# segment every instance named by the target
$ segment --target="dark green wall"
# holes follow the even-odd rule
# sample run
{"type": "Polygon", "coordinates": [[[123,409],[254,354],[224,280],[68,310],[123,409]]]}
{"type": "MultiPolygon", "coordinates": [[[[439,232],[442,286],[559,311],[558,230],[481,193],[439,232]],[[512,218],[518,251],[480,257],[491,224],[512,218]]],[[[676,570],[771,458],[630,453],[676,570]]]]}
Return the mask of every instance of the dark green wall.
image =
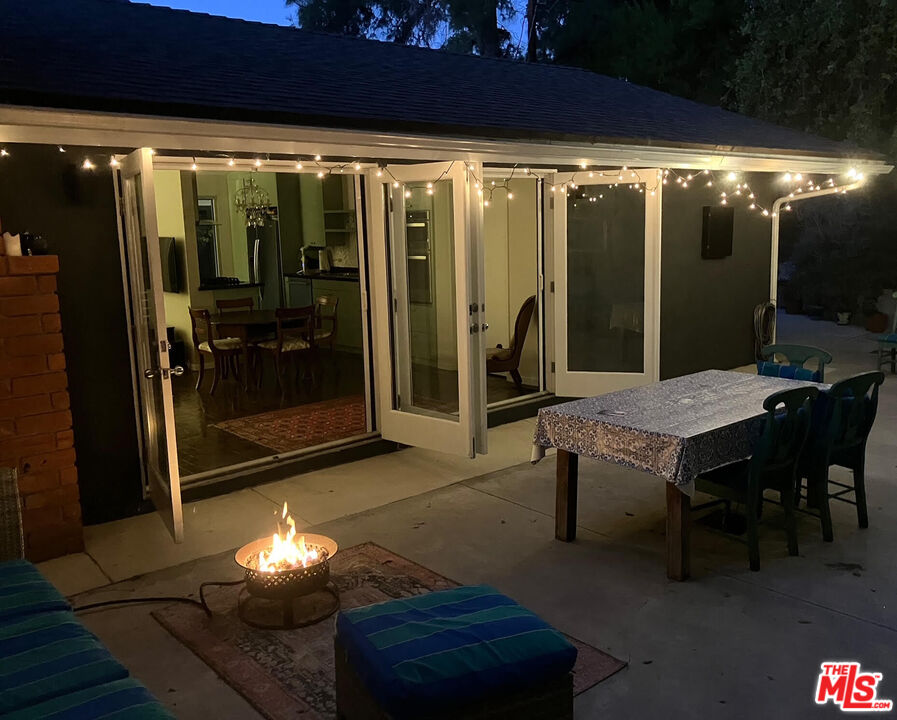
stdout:
{"type": "Polygon", "coordinates": [[[11,155],[0,159],[0,218],[4,230],[15,233],[29,231],[46,239],[50,253],[59,255],[58,287],[83,517],[86,523],[102,522],[135,513],[142,498],[121,265],[112,179],[108,164],[108,152],[101,158],[95,148],[68,147],[62,154],[56,146],[30,145],[5,145],[11,155]],[[83,171],[80,166],[86,155],[97,165],[94,171],[83,171]]]}
{"type": "MultiPolygon", "coordinates": [[[[771,219],[747,209],[748,202],[740,198],[730,203],[735,207],[733,246],[733,255],[723,259],[705,260],[701,258],[702,207],[720,204],[720,187],[693,186],[684,190],[670,183],[664,190],[662,227],[660,369],[662,380],[711,368],[728,369],[753,362],[753,310],[756,305],[769,299],[769,276],[771,219]]],[[[769,209],[775,197],[775,190],[764,175],[755,174],[746,178],[760,201],[769,209]]]]}

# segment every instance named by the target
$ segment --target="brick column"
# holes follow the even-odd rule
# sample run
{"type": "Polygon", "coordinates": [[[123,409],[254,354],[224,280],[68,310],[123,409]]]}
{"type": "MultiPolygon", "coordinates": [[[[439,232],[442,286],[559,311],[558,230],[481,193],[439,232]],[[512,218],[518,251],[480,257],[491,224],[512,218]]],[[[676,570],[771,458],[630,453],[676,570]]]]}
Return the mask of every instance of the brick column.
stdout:
{"type": "Polygon", "coordinates": [[[17,467],[19,488],[22,497],[26,555],[31,561],[41,561],[84,549],[74,444],[56,282],[59,265],[57,256],[0,256],[0,465],[17,467]]]}

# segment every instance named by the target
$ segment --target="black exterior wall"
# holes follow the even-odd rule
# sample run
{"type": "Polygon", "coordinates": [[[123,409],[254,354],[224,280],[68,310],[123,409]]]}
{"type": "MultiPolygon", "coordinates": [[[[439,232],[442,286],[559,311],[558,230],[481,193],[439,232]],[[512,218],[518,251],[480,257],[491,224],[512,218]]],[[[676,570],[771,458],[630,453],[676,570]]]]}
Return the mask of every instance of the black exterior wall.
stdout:
{"type": "MultiPolygon", "coordinates": [[[[708,186],[699,180],[686,190],[672,183],[664,188],[662,222],[660,375],[665,379],[712,368],[729,369],[753,362],[753,312],[756,305],[769,299],[769,278],[771,219],[747,208],[750,202],[745,196],[735,196],[729,204],[735,208],[732,256],[720,259],[701,259],[702,207],[720,205],[720,193],[731,187],[708,186]]],[[[754,174],[738,179],[748,182],[760,202],[769,209],[778,194],[768,175],[754,174]]]]}
{"type": "Polygon", "coordinates": [[[60,271],[57,277],[83,517],[87,525],[135,514],[142,497],[125,306],[113,186],[108,152],[101,158],[95,148],[66,147],[64,154],[54,145],[4,145],[10,154],[0,159],[0,219],[4,231],[37,233],[47,241],[49,253],[59,255],[60,271]],[[80,168],[86,156],[97,165],[91,172],[80,168]]]}

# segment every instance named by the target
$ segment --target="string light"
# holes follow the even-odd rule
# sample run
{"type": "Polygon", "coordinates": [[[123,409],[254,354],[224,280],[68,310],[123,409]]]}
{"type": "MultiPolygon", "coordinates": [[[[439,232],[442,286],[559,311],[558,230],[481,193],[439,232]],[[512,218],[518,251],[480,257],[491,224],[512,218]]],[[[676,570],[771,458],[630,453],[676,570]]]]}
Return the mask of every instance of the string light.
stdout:
{"type": "Polygon", "coordinates": [[[302,170],[303,168],[303,166],[301,162],[297,162],[296,165],[296,169],[298,170],[302,170]]]}
{"type": "Polygon", "coordinates": [[[256,159],[254,163],[254,164],[256,168],[261,167],[262,163],[260,159],[256,159]]]}
{"type": "Polygon", "coordinates": [[[0,149],[0,157],[7,157],[11,154],[4,148],[0,149]]]}
{"type": "Polygon", "coordinates": [[[120,166],[120,162],[118,160],[115,156],[112,156],[109,163],[110,167],[116,168],[120,166]]]}
{"type": "Polygon", "coordinates": [[[234,158],[230,158],[228,161],[228,166],[232,167],[235,165],[235,161],[234,158]]]}
{"type": "Polygon", "coordinates": [[[89,158],[85,158],[82,164],[82,169],[87,170],[93,170],[96,166],[91,162],[89,158]]]}
{"type": "Polygon", "coordinates": [[[58,150],[60,153],[64,153],[66,152],[65,148],[60,145],[59,147],[58,145],[58,150]]]}
{"type": "Polygon", "coordinates": [[[325,175],[326,174],[322,171],[318,171],[317,173],[317,177],[320,179],[323,179],[325,175]]]}
{"type": "Polygon", "coordinates": [[[314,160],[317,162],[320,162],[321,160],[321,154],[320,156],[319,154],[314,156],[314,160]]]}

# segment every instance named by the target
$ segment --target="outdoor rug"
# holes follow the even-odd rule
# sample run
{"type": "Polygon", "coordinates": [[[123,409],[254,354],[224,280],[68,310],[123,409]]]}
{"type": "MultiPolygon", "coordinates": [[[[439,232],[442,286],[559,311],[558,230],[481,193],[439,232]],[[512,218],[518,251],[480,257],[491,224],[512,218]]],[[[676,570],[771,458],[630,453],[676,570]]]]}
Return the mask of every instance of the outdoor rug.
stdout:
{"type": "MultiPolygon", "coordinates": [[[[201,609],[186,605],[172,605],[153,612],[153,616],[175,637],[203,660],[229,685],[242,695],[264,716],[273,720],[301,717],[305,720],[330,720],[335,717],[333,637],[335,616],[310,627],[287,631],[267,631],[250,628],[239,620],[236,609],[240,586],[214,589],[208,595],[214,616],[208,620],[201,609]]],[[[458,586],[455,582],[371,542],[338,551],[331,563],[331,578],[339,590],[343,609],[458,586]]],[[[573,638],[568,638],[579,650],[574,672],[574,694],[580,694],[625,667],[626,663],[573,638]]]]}
{"type": "Polygon", "coordinates": [[[365,433],[367,429],[364,396],[349,396],[340,398],[246,416],[217,423],[214,427],[255,443],[279,452],[284,452],[301,449],[365,433]]]}

